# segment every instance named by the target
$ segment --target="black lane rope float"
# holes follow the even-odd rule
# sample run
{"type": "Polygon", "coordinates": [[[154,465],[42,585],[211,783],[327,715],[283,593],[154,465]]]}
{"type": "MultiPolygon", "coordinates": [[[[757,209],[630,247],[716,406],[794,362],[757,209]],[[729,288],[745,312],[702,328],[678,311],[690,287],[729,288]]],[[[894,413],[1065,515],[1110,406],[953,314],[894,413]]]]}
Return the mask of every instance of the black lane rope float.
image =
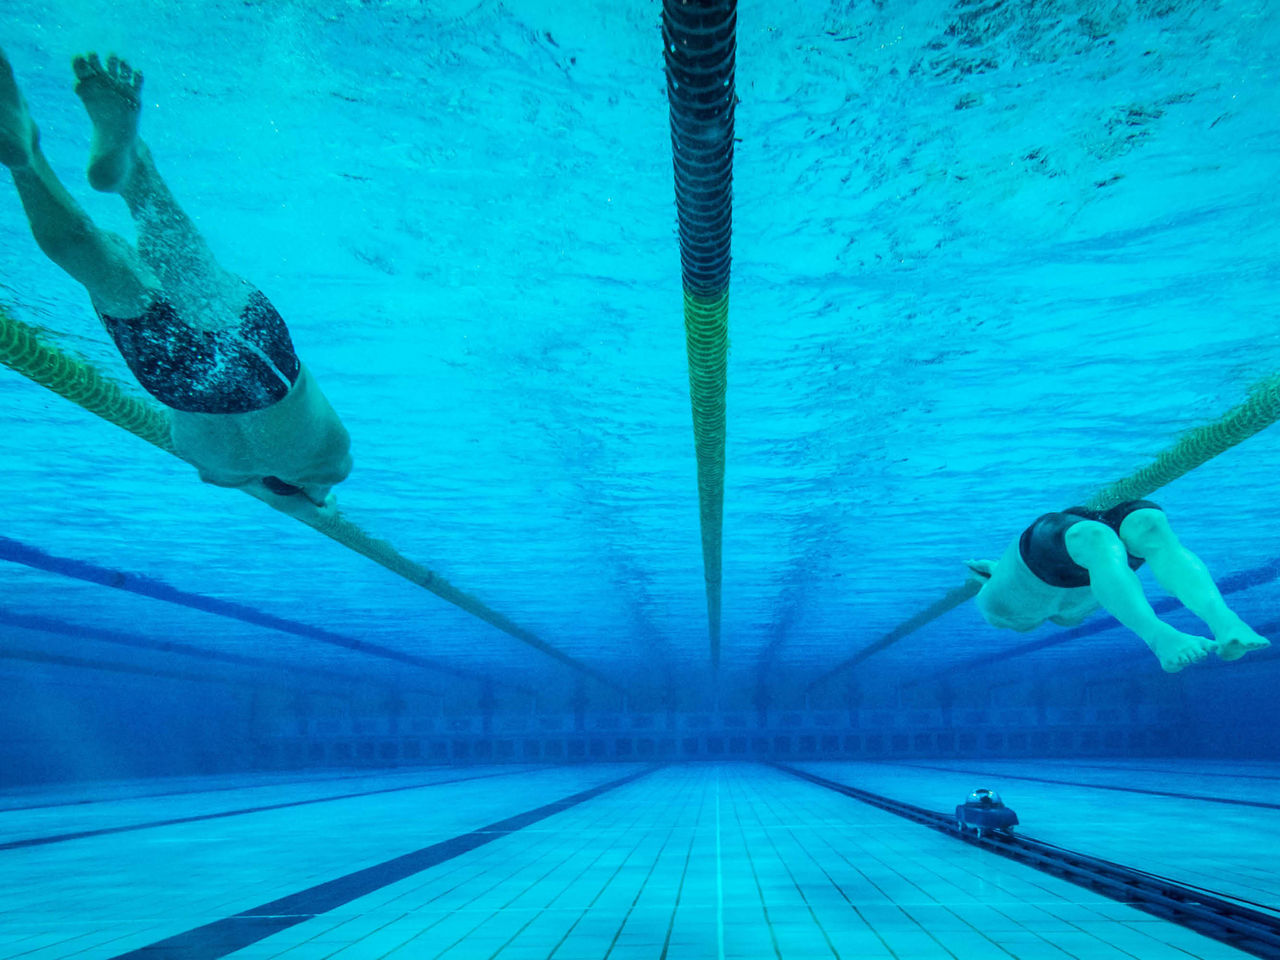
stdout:
{"type": "Polygon", "coordinates": [[[684,314],[697,471],[701,536],[712,668],[718,671],[720,660],[722,541],[725,460],[728,309],[731,252],[733,136],[735,102],[736,0],[663,0],[663,33],[682,272],[684,314]]]}
{"type": "Polygon", "coordinates": [[[1249,953],[1272,960],[1280,957],[1280,916],[1224,895],[1024,836],[996,833],[987,834],[980,838],[958,831],[953,814],[933,811],[844,784],[784,764],[770,764],[777,769],[801,779],[942,832],[991,852],[1066,880],[1249,953]]]}
{"type": "MultiPolygon", "coordinates": [[[[15,318],[0,305],[0,363],[100,417],[123,428],[168,453],[178,456],[171,441],[168,412],[157,404],[139,399],[88,363],[48,342],[36,328],[15,318]]],[[[401,555],[389,542],[372,537],[338,511],[297,509],[290,515],[337,542],[563,664],[613,689],[622,690],[616,682],[533,634],[461,590],[431,570],[401,555]]],[[[275,506],[265,495],[257,498],[275,506]]]]}
{"type": "MultiPolygon", "coordinates": [[[[1274,424],[1280,417],[1280,374],[1274,374],[1250,386],[1246,400],[1227,411],[1216,420],[1187,431],[1145,467],[1095,493],[1084,505],[1092,510],[1105,510],[1122,502],[1143,498],[1274,424]]],[[[967,581],[850,657],[831,668],[807,684],[806,689],[810,689],[877,653],[976,595],[982,587],[980,583],[967,581]]]]}

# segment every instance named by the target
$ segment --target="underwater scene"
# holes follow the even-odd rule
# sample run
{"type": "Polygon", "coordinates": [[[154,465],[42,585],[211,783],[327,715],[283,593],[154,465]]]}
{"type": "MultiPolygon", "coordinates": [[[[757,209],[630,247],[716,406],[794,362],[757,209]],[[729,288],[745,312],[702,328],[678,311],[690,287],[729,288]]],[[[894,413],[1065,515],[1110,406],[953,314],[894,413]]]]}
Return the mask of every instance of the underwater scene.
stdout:
{"type": "Polygon", "coordinates": [[[0,0],[0,754],[0,959],[600,960],[1280,958],[1280,197],[1280,3],[1245,0],[0,0]]]}

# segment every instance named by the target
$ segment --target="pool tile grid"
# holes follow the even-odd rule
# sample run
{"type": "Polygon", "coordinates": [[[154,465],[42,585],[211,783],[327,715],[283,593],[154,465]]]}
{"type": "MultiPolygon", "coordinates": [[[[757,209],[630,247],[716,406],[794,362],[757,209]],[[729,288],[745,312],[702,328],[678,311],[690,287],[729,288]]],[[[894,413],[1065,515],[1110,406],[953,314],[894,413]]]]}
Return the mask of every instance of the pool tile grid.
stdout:
{"type": "MultiPolygon", "coordinates": [[[[310,772],[296,771],[273,773],[236,774],[101,781],[92,781],[0,788],[0,814],[58,807],[81,807],[99,804],[240,791],[250,792],[288,787],[301,787],[341,781],[406,778],[444,772],[456,775],[459,770],[482,769],[479,764],[475,768],[453,767],[408,767],[397,769],[327,769],[310,772]]],[[[508,765],[487,765],[484,769],[515,769],[508,765]]]]}
{"type": "Polygon", "coordinates": [[[694,800],[700,784],[692,778],[669,785],[662,798],[652,803],[632,803],[626,798],[640,783],[544,821],[537,830],[529,828],[417,877],[400,882],[349,905],[364,918],[394,911],[396,917],[355,941],[326,915],[228,956],[240,959],[335,957],[344,960],[395,955],[421,957],[555,956],[561,960],[576,955],[584,921],[590,931],[590,957],[608,956],[609,943],[600,941],[590,920],[612,884],[641,849],[661,834],[660,856],[680,819],[677,811],[694,800]],[[328,939],[337,940],[332,949],[321,952],[315,948],[328,939]],[[609,870],[610,860],[620,861],[609,870]]]}
{"type": "MultiPolygon", "coordinates": [[[[1202,936],[767,767],[705,764],[666,768],[232,953],[239,960],[292,959],[374,960],[439,957],[448,960],[608,960],[710,958],[944,958],[995,957],[1165,960],[1223,960],[1247,955],[1202,936]]],[[[95,921],[58,923],[39,931],[0,922],[0,957],[97,960],[174,934],[176,917],[110,909],[110,895],[91,901],[95,921]]],[[[447,786],[449,804],[429,814],[433,834],[443,836],[494,806],[525,811],[540,797],[554,798],[584,787],[584,778],[530,776],[447,786]]],[[[406,849],[396,825],[381,822],[397,805],[374,797],[349,802],[374,829],[366,854],[380,857],[406,849]]],[[[330,817],[304,815],[291,845],[322,842],[330,817]]],[[[100,896],[101,876],[91,875],[57,893],[45,890],[48,908],[68,891],[100,896]]],[[[311,863],[311,884],[353,867],[349,857],[335,857],[331,866],[311,863]]],[[[286,858],[280,893],[298,890],[302,877],[286,858]]],[[[120,838],[104,837],[66,844],[120,849],[120,838]]],[[[247,814],[244,826],[271,831],[270,818],[247,814]]],[[[205,921],[211,912],[203,905],[180,929],[205,921]]],[[[56,847],[8,852],[7,857],[53,853],[56,847]]],[[[244,891],[221,910],[244,910],[244,891]]],[[[618,776],[619,767],[607,767],[595,783],[618,776]]],[[[115,876],[119,885],[132,882],[127,866],[115,876]]]]}
{"type": "Polygon", "coordinates": [[[121,832],[136,828],[150,828],[158,820],[198,819],[252,811],[261,807],[314,804],[460,782],[515,776],[530,771],[526,768],[491,767],[449,770],[418,770],[416,774],[370,775],[362,778],[342,777],[339,783],[329,779],[255,787],[250,785],[217,787],[209,791],[187,791],[150,797],[126,797],[97,800],[83,805],[34,806],[19,810],[0,811],[0,851],[49,839],[58,840],[78,833],[121,832]]]}
{"type": "MultiPolygon", "coordinates": [[[[1073,776],[1058,764],[1050,771],[1030,761],[987,770],[983,767],[925,770],[915,766],[884,763],[798,764],[822,776],[934,810],[949,810],[975,786],[994,786],[1021,817],[1020,833],[1238,898],[1280,914],[1280,873],[1272,852],[1280,848],[1280,810],[1201,803],[1193,798],[1167,797],[1028,780],[1001,779],[1013,775],[1035,777],[1048,771],[1050,779],[1069,779],[1073,776]]],[[[1144,788],[1167,782],[1167,770],[1148,775],[1130,770],[1123,775],[1136,787],[1144,788]]],[[[1185,783],[1195,777],[1193,764],[1179,775],[1185,783]]],[[[1270,800],[1280,803],[1280,789],[1274,789],[1270,800]]]]}
{"type": "Polygon", "coordinates": [[[746,784],[751,796],[739,806],[757,813],[760,828],[786,836],[777,840],[777,859],[785,862],[792,882],[815,913],[833,950],[819,955],[812,937],[800,947],[799,956],[849,956],[839,937],[846,931],[863,934],[855,943],[856,955],[873,953],[864,932],[849,922],[850,914],[859,916],[881,939],[888,955],[1063,957],[1244,957],[1242,952],[1038,872],[968,846],[832,792],[782,789],[754,777],[746,784]],[[834,885],[844,898],[847,877],[862,887],[844,903],[818,891],[834,885]],[[806,860],[818,869],[801,869],[806,860]]]}
{"type": "Polygon", "coordinates": [[[0,935],[35,930],[45,940],[40,956],[75,956],[74,950],[117,938],[127,927],[129,948],[229,915],[401,853],[422,843],[446,838],[623,774],[626,768],[614,767],[545,770],[524,775],[516,785],[506,780],[470,782],[424,790],[422,795],[400,793],[95,838],[0,853],[0,889],[5,891],[5,911],[0,917],[0,935]]]}
{"type": "MultiPolygon", "coordinates": [[[[580,914],[569,937],[555,938],[556,927],[568,919],[543,906],[534,922],[516,908],[559,872],[541,856],[504,875],[503,888],[522,892],[477,924],[475,916],[423,928],[423,907],[414,907],[383,938],[345,947],[330,955],[340,959],[431,957],[523,960],[527,957],[579,958],[739,958],[888,957],[893,959],[990,957],[1161,960],[1165,958],[1220,960],[1245,954],[1038,872],[1004,861],[833,793],[764,768],[704,767],[663,772],[596,801],[595,805],[635,804],[655,812],[645,840],[660,832],[663,818],[673,818],[641,882],[606,895],[618,874],[592,880],[600,892],[580,914]],[[696,802],[661,806],[653,798],[672,794],[671,778],[692,776],[696,802]],[[983,877],[976,890],[965,885],[974,872],[983,877]],[[467,934],[446,942],[444,935],[453,929],[467,934]],[[513,938],[508,931],[527,923],[513,938]]],[[[563,867],[579,884],[599,871],[599,852],[586,845],[564,855],[563,867]]],[[[592,804],[545,821],[544,828],[577,836],[592,804]]],[[[540,842],[522,833],[507,838],[475,865],[476,877],[487,877],[502,849],[540,842]]],[[[615,818],[600,843],[615,849],[636,826],[615,818]]],[[[434,907],[466,913],[474,903],[492,903],[483,891],[477,900],[434,900],[434,907]]],[[[572,892],[559,881],[554,903],[572,901],[572,892]]],[[[306,951],[274,954],[265,951],[236,957],[307,956],[306,951]]],[[[425,883],[415,896],[427,895],[435,884],[425,883]]]]}

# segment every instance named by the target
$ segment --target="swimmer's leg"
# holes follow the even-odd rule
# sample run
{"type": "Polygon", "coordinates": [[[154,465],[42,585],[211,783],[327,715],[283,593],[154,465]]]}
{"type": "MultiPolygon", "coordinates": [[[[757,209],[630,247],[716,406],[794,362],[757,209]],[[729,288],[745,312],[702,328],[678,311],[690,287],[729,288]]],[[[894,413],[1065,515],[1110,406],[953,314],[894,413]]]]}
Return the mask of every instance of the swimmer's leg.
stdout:
{"type": "Polygon", "coordinates": [[[120,316],[139,315],[152,301],[158,282],[134,249],[121,238],[96,227],[58,180],[39,147],[39,135],[6,57],[0,50],[0,162],[9,168],[34,236],[43,253],[86,288],[99,311],[120,316]]]}
{"type": "Polygon", "coordinates": [[[1213,645],[1209,640],[1183,633],[1158,619],[1145,597],[1139,580],[1128,564],[1125,546],[1111,528],[1102,523],[1090,520],[1073,524],[1065,533],[1065,545],[1071,558],[1089,571],[1091,589],[1101,605],[1126,627],[1139,636],[1155,653],[1165,671],[1176,672],[1205,657],[1213,645]]]}
{"type": "Polygon", "coordinates": [[[1129,552],[1146,560],[1158,582],[1210,627],[1218,644],[1217,652],[1223,660],[1236,660],[1251,651],[1270,646],[1269,642],[1254,631],[1226,604],[1203,562],[1181,544],[1173,532],[1164,513],[1155,509],[1139,509],[1128,515],[1120,525],[1119,535],[1129,552]]]}
{"type": "Polygon", "coordinates": [[[207,309],[222,309],[234,317],[242,310],[249,291],[245,283],[220,266],[188,215],[183,211],[156,169],[150,150],[137,134],[142,76],[123,61],[111,56],[104,67],[95,53],[72,61],[77,80],[75,91],[84,104],[94,128],[88,177],[93,188],[121,195],[138,225],[138,253],[163,285],[167,296],[178,304],[180,313],[186,314],[197,305],[207,309]]]}

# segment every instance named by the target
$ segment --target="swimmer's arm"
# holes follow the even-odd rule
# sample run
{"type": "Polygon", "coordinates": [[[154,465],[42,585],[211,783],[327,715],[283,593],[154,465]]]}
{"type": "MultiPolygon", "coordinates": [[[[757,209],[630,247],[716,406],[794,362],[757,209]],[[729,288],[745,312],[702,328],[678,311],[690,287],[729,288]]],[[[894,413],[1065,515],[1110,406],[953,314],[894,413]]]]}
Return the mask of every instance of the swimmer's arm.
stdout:
{"type": "MultiPolygon", "coordinates": [[[[239,488],[270,505],[281,512],[313,525],[317,522],[335,518],[338,512],[335,494],[326,491],[323,501],[317,503],[313,498],[320,495],[308,492],[290,495],[281,495],[271,490],[258,479],[240,485],[239,488]]],[[[328,488],[319,488],[324,492],[328,488]]]]}
{"type": "Polygon", "coordinates": [[[999,564],[996,560],[971,560],[966,562],[970,575],[970,580],[982,586],[975,599],[975,604],[983,617],[991,626],[1001,629],[1008,629],[1022,633],[1034,630],[1044,620],[1019,614],[1016,604],[1010,607],[1007,590],[1001,591],[1008,584],[1002,584],[994,580],[999,564]]]}

